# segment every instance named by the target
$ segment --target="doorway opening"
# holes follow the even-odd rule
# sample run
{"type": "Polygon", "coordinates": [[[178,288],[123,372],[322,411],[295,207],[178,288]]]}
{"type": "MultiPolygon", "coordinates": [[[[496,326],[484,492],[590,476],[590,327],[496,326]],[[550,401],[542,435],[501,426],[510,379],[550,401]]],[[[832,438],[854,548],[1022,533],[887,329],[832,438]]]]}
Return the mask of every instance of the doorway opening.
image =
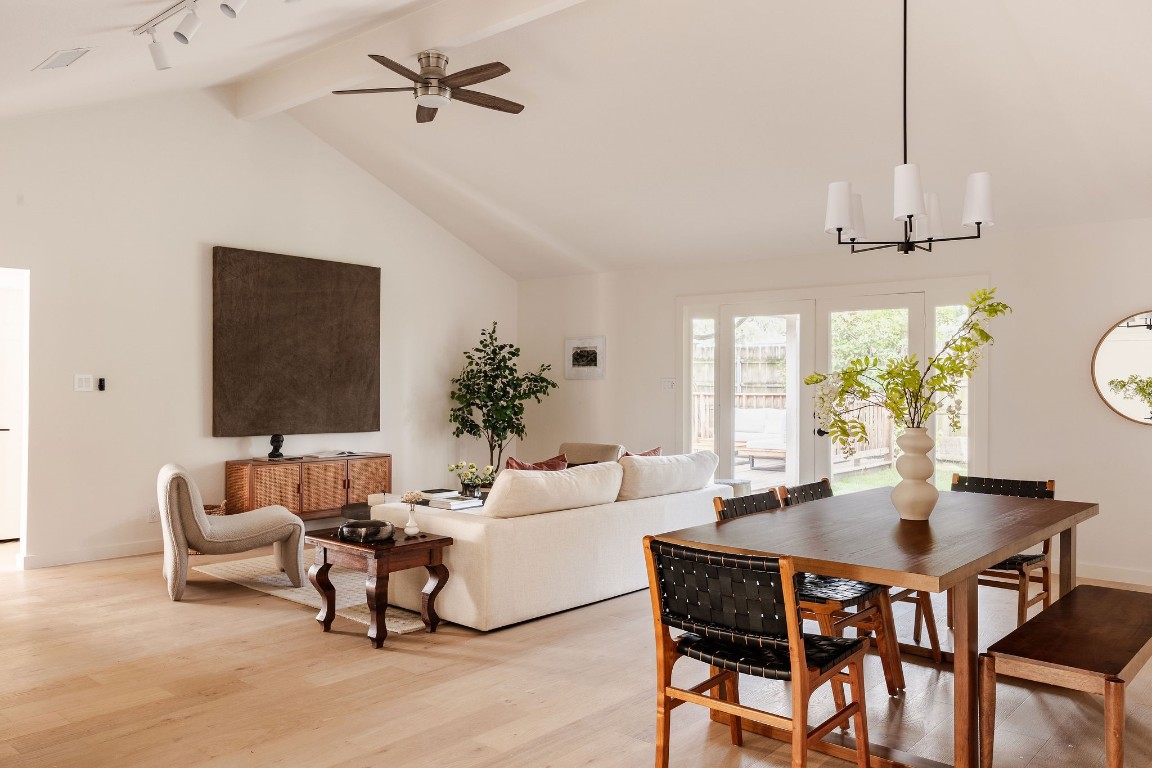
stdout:
{"type": "Polygon", "coordinates": [[[28,409],[30,274],[28,270],[0,268],[0,542],[23,540],[26,527],[28,460],[28,409]]]}

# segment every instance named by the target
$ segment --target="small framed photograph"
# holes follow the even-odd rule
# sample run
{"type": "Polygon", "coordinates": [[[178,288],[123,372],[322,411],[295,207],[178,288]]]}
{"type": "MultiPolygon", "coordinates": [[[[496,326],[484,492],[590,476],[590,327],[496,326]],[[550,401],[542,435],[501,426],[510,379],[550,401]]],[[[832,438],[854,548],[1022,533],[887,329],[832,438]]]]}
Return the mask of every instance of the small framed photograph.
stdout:
{"type": "Polygon", "coordinates": [[[605,336],[593,337],[569,338],[565,339],[565,379],[599,379],[604,378],[605,362],[605,336]]]}

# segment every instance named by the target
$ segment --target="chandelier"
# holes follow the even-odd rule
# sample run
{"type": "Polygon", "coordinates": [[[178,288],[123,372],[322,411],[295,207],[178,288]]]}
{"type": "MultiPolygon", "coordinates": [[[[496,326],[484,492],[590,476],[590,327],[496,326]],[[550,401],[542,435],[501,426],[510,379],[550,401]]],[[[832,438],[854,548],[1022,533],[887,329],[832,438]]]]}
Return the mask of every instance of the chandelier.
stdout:
{"type": "Polygon", "coordinates": [[[893,219],[903,223],[903,240],[866,240],[861,194],[853,194],[850,182],[840,181],[829,184],[825,226],[825,233],[837,233],[837,244],[850,245],[852,254],[894,247],[901,253],[910,253],[914,250],[932,251],[934,243],[961,240],[980,239],[981,227],[993,225],[990,174],[986,172],[971,173],[967,178],[962,221],[962,226],[976,228],[975,235],[944,237],[939,203],[935,193],[925,194],[922,190],[918,165],[908,163],[908,110],[907,106],[908,36],[908,0],[903,1],[903,164],[896,166],[894,174],[893,219]]]}

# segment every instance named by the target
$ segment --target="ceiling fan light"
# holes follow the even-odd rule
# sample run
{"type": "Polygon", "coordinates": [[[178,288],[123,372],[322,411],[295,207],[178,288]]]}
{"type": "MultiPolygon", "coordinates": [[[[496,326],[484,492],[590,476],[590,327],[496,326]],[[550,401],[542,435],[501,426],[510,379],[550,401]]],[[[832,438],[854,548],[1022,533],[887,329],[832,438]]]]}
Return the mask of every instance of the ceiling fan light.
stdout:
{"type": "Polygon", "coordinates": [[[248,0],[226,0],[220,3],[220,9],[223,14],[230,18],[236,18],[246,4],[248,0]]]}
{"type": "Polygon", "coordinates": [[[967,179],[962,221],[963,226],[972,227],[979,223],[983,226],[991,226],[994,222],[993,217],[990,173],[985,172],[979,172],[968,175],[967,179]]]}
{"type": "Polygon", "coordinates": [[[895,166],[894,177],[894,207],[893,214],[894,220],[902,220],[910,216],[920,216],[925,214],[924,199],[917,164],[906,164],[895,166]]]}
{"type": "Polygon", "coordinates": [[[421,106],[436,109],[446,107],[451,103],[450,94],[450,88],[438,85],[418,85],[415,90],[416,103],[421,106]]]}

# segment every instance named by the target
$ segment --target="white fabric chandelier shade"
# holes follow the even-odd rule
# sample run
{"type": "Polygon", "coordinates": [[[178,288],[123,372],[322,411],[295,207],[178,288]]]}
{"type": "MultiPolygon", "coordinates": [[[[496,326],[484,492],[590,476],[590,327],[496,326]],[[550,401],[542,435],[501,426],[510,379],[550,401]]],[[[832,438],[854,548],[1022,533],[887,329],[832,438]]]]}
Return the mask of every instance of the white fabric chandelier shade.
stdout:
{"type": "Polygon", "coordinates": [[[893,220],[903,220],[910,216],[921,216],[925,214],[924,197],[921,185],[918,165],[906,163],[895,167],[894,173],[893,220]]]}
{"type": "Polygon", "coordinates": [[[833,234],[839,229],[846,231],[852,228],[852,199],[853,195],[850,182],[842,182],[829,183],[826,213],[825,230],[826,234],[833,234]]]}
{"type": "Polygon", "coordinates": [[[992,207],[991,179],[989,173],[985,172],[971,173],[967,178],[962,221],[963,226],[972,227],[979,223],[983,226],[992,226],[994,223],[992,207]]]}

